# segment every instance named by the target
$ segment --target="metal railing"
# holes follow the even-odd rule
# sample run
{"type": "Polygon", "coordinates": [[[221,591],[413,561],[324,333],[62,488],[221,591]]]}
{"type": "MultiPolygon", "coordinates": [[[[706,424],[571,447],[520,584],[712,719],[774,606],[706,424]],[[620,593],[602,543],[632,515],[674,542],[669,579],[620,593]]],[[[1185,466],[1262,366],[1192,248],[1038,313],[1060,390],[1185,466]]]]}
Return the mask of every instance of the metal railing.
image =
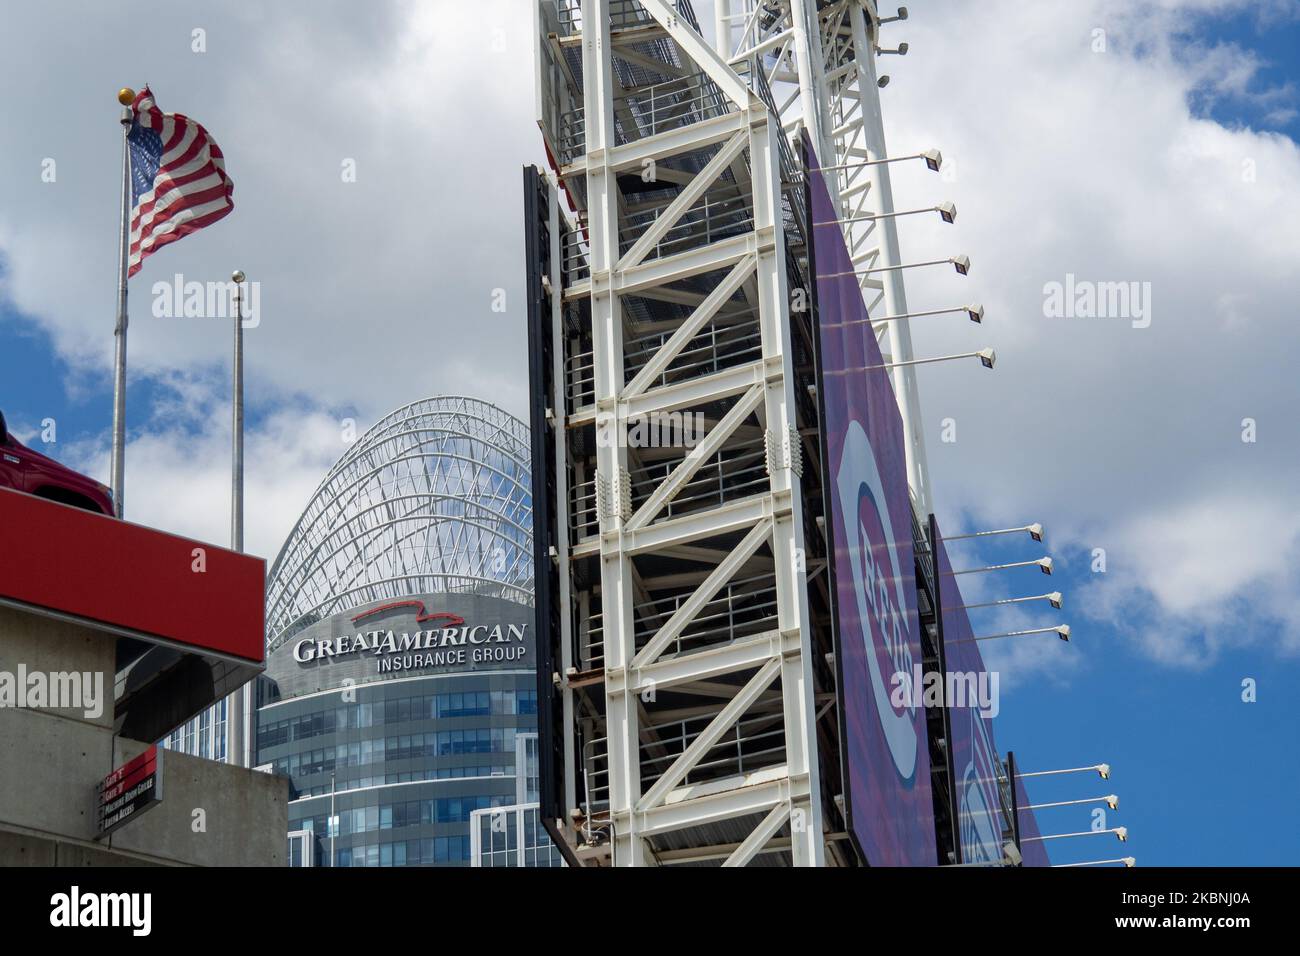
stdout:
{"type": "MultiPolygon", "coordinates": [[[[681,215],[645,256],[646,261],[701,245],[705,245],[749,231],[753,225],[752,195],[743,194],[712,198],[706,194],[705,198],[681,215]]],[[[627,215],[620,230],[621,253],[626,253],[638,239],[656,223],[663,211],[675,197],[670,197],[657,206],[627,215]]]]}
{"type": "MultiPolygon", "coordinates": [[[[738,640],[777,629],[778,609],[774,578],[771,573],[730,581],[709,601],[704,604],[692,620],[664,651],[666,657],[686,655],[708,648],[728,645],[738,640]]],[[[636,604],[633,608],[635,646],[640,651],[692,594],[694,588],[636,604]]],[[[598,670],[604,668],[603,613],[597,612],[590,616],[579,649],[582,670],[598,670]]]]}
{"type": "MultiPolygon", "coordinates": [[[[609,0],[611,27],[614,31],[646,25],[654,21],[637,0],[609,0]]],[[[569,36],[582,31],[581,0],[553,0],[556,10],[556,18],[561,28],[562,35],[569,36]]],[[[690,0],[671,0],[671,4],[696,32],[700,32],[700,26],[690,0]]]]}
{"type": "MultiPolygon", "coordinates": [[[[748,442],[724,448],[706,462],[661,510],[657,520],[664,520],[713,508],[768,489],[770,480],[767,470],[766,450],[762,442],[748,442]]],[[[648,465],[632,471],[631,491],[633,509],[639,508],[680,463],[675,460],[648,465]]]]}
{"type": "MultiPolygon", "coordinates": [[[[653,385],[661,386],[678,379],[714,373],[738,365],[759,360],[762,350],[761,335],[756,322],[718,326],[716,317],[682,349],[667,369],[655,379],[653,385]]],[[[586,349],[569,354],[565,361],[565,394],[568,412],[594,404],[594,362],[592,350],[586,349]]],[[[673,331],[668,330],[650,334],[631,341],[625,346],[625,379],[630,380],[646,365],[671,337],[673,331]]],[[[733,318],[736,313],[719,318],[733,318]]]]}
{"type": "MultiPolygon", "coordinates": [[[[657,515],[656,522],[713,508],[741,498],[762,493],[770,487],[765,448],[761,442],[748,442],[724,448],[704,463],[657,515]]],[[[579,541],[599,533],[597,475],[571,483],[570,528],[572,540],[579,541]]],[[[639,508],[672,472],[681,460],[672,460],[639,467],[633,470],[630,477],[631,505],[633,510],[639,508]]]]}
{"type": "MultiPolygon", "coordinates": [[[[622,145],[731,112],[733,108],[709,76],[702,71],[629,90],[614,100],[615,132],[615,145],[622,145]]],[[[561,166],[571,163],[586,150],[586,126],[585,107],[578,106],[560,115],[557,142],[561,166]]]]}
{"type": "MultiPolygon", "coordinates": [[[[768,715],[760,714],[736,722],[677,785],[684,786],[748,774],[785,763],[786,758],[785,735],[780,712],[768,715]]],[[[654,783],[710,724],[716,714],[708,714],[681,720],[649,725],[640,728],[644,741],[640,745],[640,772],[643,790],[654,783]]],[[[606,737],[584,741],[583,750],[589,805],[608,804],[609,774],[606,737]]]]}
{"type": "Polygon", "coordinates": [[[595,474],[581,481],[576,481],[571,474],[569,485],[571,492],[571,500],[569,514],[569,520],[571,539],[576,542],[599,534],[599,516],[596,489],[596,479],[595,474]]]}
{"type": "MultiPolygon", "coordinates": [[[[653,23],[653,19],[636,0],[609,0],[611,28],[615,31],[653,23]]],[[[581,32],[582,26],[581,0],[556,0],[557,19],[565,36],[581,32]]]]}

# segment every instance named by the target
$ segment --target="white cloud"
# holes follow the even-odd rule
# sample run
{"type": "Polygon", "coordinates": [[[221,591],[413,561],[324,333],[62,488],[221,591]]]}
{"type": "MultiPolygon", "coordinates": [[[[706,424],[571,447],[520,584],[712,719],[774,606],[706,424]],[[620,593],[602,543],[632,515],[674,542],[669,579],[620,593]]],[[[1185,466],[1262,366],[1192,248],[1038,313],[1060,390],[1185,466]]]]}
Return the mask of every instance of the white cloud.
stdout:
{"type": "Polygon", "coordinates": [[[1294,596],[1300,588],[1300,512],[1292,497],[1227,490],[1169,505],[1118,527],[1108,557],[1109,569],[1079,595],[1094,618],[1105,620],[1139,641],[1154,658],[1179,666],[1198,667],[1212,663],[1222,651],[1264,642],[1280,653],[1300,653],[1300,614],[1294,606],[1294,596]]]}
{"type": "Polygon", "coordinates": [[[50,332],[79,375],[106,375],[111,367],[119,155],[114,93],[121,84],[150,82],[162,107],[198,118],[221,144],[235,185],[235,211],[227,219],[156,254],[133,281],[130,362],[133,376],[208,371],[228,364],[228,331],[217,321],[154,318],[150,313],[150,286],[179,272],[188,279],[225,280],[236,265],[262,285],[262,325],[247,335],[248,382],[268,399],[298,394],[328,408],[355,407],[371,417],[425,394],[462,391],[483,395],[517,413],[525,407],[521,165],[544,159],[532,116],[531,19],[518,16],[517,0],[482,0],[470,6],[409,1],[358,7],[340,2],[272,5],[255,11],[190,4],[76,8],[48,5],[9,10],[0,43],[0,73],[13,89],[39,87],[40,96],[10,97],[0,113],[0,262],[0,294],[50,332]],[[208,31],[208,53],[191,53],[190,30],[200,22],[208,31]],[[43,157],[57,160],[57,182],[39,181],[43,157]],[[508,312],[492,312],[492,293],[506,289],[508,312]],[[357,182],[342,182],[343,161],[355,160],[357,182]]]}
{"type": "MultiPolygon", "coordinates": [[[[913,216],[902,222],[904,257],[969,251],[975,264],[970,279],[920,269],[908,278],[913,310],[983,300],[989,315],[983,328],[941,317],[914,323],[918,356],[996,346],[997,371],[948,364],[920,370],[924,418],[940,515],[969,515],[988,526],[1043,519],[1058,549],[1108,547],[1112,570],[1067,606],[1114,622],[1157,621],[1134,636],[1151,656],[1186,664],[1248,640],[1296,650],[1294,475],[1300,473],[1300,385],[1292,370],[1300,336],[1290,305],[1300,298],[1294,235],[1300,216],[1300,149],[1283,135],[1204,120],[1192,106],[1210,96],[1283,114],[1295,104],[1289,89],[1262,86],[1258,57],[1238,46],[1188,45],[1198,15],[1293,17],[1296,2],[1060,0],[930,4],[887,33],[912,45],[883,95],[889,138],[896,152],[938,145],[957,170],[955,183],[902,165],[894,175],[898,205],[951,197],[962,211],[954,228],[913,216]],[[1070,274],[1089,280],[1151,282],[1155,315],[1147,330],[1121,320],[1044,318],[1042,286],[1070,274]],[[958,443],[937,443],[942,418],[958,419],[958,443]],[[1243,417],[1260,423],[1257,443],[1239,440],[1243,417]],[[1091,52],[1094,28],[1107,30],[1107,53],[1091,52]]],[[[132,370],[168,381],[170,398],[132,443],[128,465],[129,517],[224,542],[227,532],[228,415],[220,401],[229,336],[223,324],[149,318],[144,291],[158,277],[223,278],[236,264],[263,283],[263,326],[247,335],[250,403],[268,414],[248,437],[248,548],[270,556],[338,451],[336,411],[355,408],[363,421],[430,393],[467,391],[521,412],[525,396],[519,166],[542,157],[533,117],[531,27],[524,0],[432,5],[415,1],[358,8],[337,1],[233,10],[181,3],[153,13],[144,37],[130,8],[15,7],[0,38],[0,77],[41,95],[8,99],[0,115],[0,252],[9,266],[0,291],[53,335],[77,377],[110,368],[117,160],[112,90],[148,78],[165,108],[194,114],[220,139],[236,183],[236,214],[154,257],[135,284],[132,370]],[[209,31],[209,54],[189,53],[189,30],[201,19],[209,31]],[[486,306],[495,287],[507,289],[510,313],[499,317],[486,306]],[[58,158],[59,184],[39,183],[39,161],[58,158]],[[340,183],[340,162],[357,159],[358,183],[340,183]]],[[[988,649],[1016,672],[1059,671],[1073,647],[1031,640],[988,649]]],[[[86,470],[105,473],[103,448],[81,454],[86,470]]]]}
{"type": "Polygon", "coordinates": [[[909,306],[918,310],[983,300],[989,313],[984,327],[932,319],[912,326],[919,356],[996,346],[1000,359],[995,373],[958,365],[923,368],[920,381],[933,482],[941,515],[969,514],[986,527],[1042,519],[1058,552],[1105,546],[1112,558],[1106,581],[1074,597],[1072,618],[1089,613],[1122,625],[1149,619],[1133,636],[1148,654],[1171,663],[1204,662],[1224,647],[1270,641],[1283,651],[1298,650],[1288,609],[1298,576],[1279,559],[1300,545],[1292,477],[1300,471],[1299,385],[1290,369],[1300,338],[1290,304],[1300,298],[1300,269],[1292,251],[1300,203],[1300,149],[1284,135],[1216,124],[1195,114],[1193,103],[1208,87],[1213,95],[1282,101],[1288,93],[1255,88],[1255,55],[1234,46],[1201,47],[1190,57],[1184,39],[1196,11],[1242,9],[1243,3],[1121,4],[1090,2],[944,4],[889,30],[912,44],[908,59],[890,64],[895,81],[883,94],[888,136],[895,152],[936,145],[955,163],[955,183],[903,166],[894,177],[899,206],[951,197],[962,212],[955,228],[913,218],[902,223],[904,259],[968,251],[974,264],[969,280],[921,269],[909,276],[909,306]],[[1151,282],[1154,321],[1143,330],[1122,319],[1050,319],[1043,315],[1043,285],[1071,274],[1087,280],[1151,282]],[[938,443],[939,421],[957,418],[958,443],[938,443]],[[1242,443],[1240,422],[1248,416],[1258,421],[1258,442],[1242,443]],[[1091,29],[1107,28],[1108,52],[1091,52],[1091,29]]]}
{"type": "MultiPolygon", "coordinates": [[[[170,402],[128,441],[126,460],[128,481],[125,499],[127,520],[225,546],[230,543],[231,455],[229,408],[210,394],[180,414],[170,402]],[[188,426],[198,418],[207,426],[196,432],[188,426]]],[[[320,412],[285,409],[245,432],[245,550],[273,562],[287,534],[330,467],[346,449],[339,421],[320,412]]],[[[99,444],[70,446],[63,457],[72,466],[92,474],[108,473],[108,448],[99,444]]]]}

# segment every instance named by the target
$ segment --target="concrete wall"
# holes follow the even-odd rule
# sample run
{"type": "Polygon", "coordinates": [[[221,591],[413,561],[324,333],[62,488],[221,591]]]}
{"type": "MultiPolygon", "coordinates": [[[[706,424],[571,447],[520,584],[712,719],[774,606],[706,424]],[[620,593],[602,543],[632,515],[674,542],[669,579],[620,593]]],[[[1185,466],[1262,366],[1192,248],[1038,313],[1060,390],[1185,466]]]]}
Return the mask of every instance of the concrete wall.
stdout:
{"type": "MultiPolygon", "coordinates": [[[[288,779],[169,750],[163,757],[163,800],[138,820],[124,825],[109,837],[113,849],[150,855],[169,860],[207,866],[287,866],[286,848],[288,825],[288,779]]],[[[145,749],[145,745],[118,737],[115,765],[120,765],[145,749]]]]}
{"type": "Polygon", "coordinates": [[[114,636],[9,607],[0,607],[0,673],[17,675],[21,664],[30,672],[87,672],[103,674],[102,714],[88,716],[80,709],[34,709],[0,705],[0,865],[85,865],[148,864],[285,866],[288,780],[169,751],[163,757],[163,801],[100,841],[95,841],[95,797],[102,778],[148,746],[113,735],[114,636]]]}

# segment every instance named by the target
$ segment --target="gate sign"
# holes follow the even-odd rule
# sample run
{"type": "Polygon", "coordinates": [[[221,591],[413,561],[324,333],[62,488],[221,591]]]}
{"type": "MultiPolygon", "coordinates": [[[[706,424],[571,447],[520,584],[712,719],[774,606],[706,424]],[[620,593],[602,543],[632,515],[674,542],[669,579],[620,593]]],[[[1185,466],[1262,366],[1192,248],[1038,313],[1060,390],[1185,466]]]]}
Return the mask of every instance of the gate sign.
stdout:
{"type": "Polygon", "coordinates": [[[936,522],[935,541],[936,560],[935,567],[947,671],[946,688],[964,688],[967,692],[952,695],[959,699],[949,700],[952,741],[952,756],[957,805],[957,833],[963,863],[1002,864],[1003,856],[1003,815],[998,781],[1000,764],[994,741],[992,716],[984,712],[976,688],[989,686],[984,675],[985,669],[950,561],[936,522]]]}
{"type": "Polygon", "coordinates": [[[849,830],[870,865],[936,865],[937,858],[925,709],[914,694],[900,693],[922,661],[915,583],[911,509],[901,417],[887,373],[877,368],[883,362],[844,240],[816,157],[807,146],[813,223],[829,223],[813,227],[820,355],[817,392],[821,398],[827,471],[826,489],[828,526],[832,547],[841,732],[849,830]]]}
{"type": "Polygon", "coordinates": [[[155,743],[139,755],[121,766],[104,778],[98,792],[97,809],[98,837],[105,836],[162,800],[162,751],[155,743]]]}

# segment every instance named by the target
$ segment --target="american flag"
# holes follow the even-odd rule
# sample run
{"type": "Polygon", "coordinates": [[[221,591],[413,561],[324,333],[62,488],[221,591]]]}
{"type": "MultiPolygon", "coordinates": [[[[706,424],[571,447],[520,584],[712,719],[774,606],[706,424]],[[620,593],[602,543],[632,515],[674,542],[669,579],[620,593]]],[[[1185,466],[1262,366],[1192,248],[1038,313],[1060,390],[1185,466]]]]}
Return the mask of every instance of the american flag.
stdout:
{"type": "Polygon", "coordinates": [[[156,105],[152,92],[145,86],[132,103],[134,121],[127,138],[130,152],[132,199],[128,276],[132,276],[141,269],[143,260],[163,246],[219,220],[233,210],[233,183],[226,173],[222,151],[203,126],[183,115],[163,113],[156,105]]]}

